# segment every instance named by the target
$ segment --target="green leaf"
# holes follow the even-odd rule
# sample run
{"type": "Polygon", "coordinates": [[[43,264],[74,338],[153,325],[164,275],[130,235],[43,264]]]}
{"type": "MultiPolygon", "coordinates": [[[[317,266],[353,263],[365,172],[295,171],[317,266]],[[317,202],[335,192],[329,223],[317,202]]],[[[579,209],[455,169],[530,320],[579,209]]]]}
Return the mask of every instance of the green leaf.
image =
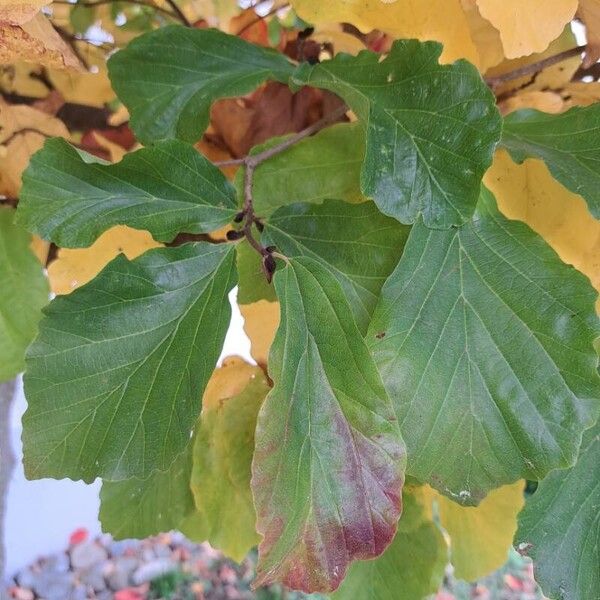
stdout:
{"type": "Polygon", "coordinates": [[[25,350],[36,334],[38,322],[41,317],[41,309],[48,302],[49,294],[47,281],[43,273],[42,266],[29,247],[31,238],[29,234],[13,224],[14,210],[7,207],[0,207],[0,382],[10,380],[25,368],[25,350]]]}
{"type": "MultiPolygon", "coordinates": [[[[310,202],[319,203],[326,199],[338,199],[353,203],[363,201],[364,197],[360,190],[360,171],[364,158],[365,147],[364,134],[361,124],[355,123],[340,123],[325,129],[317,134],[302,141],[258,166],[253,176],[253,202],[255,213],[260,217],[267,217],[279,207],[298,202],[310,202]]],[[[280,136],[252,149],[251,154],[255,154],[279,143],[285,138],[280,136]]],[[[238,197],[242,196],[244,169],[239,169],[236,174],[235,185],[238,191],[238,197]]]]}
{"type": "Polygon", "coordinates": [[[197,509],[182,529],[187,536],[200,541],[206,541],[240,563],[251,548],[258,544],[260,539],[255,530],[256,516],[250,486],[252,457],[254,450],[254,433],[258,411],[270,388],[260,368],[256,367],[250,371],[247,384],[241,393],[227,397],[215,392],[210,399],[208,393],[204,396],[201,423],[194,445],[194,459],[191,483],[197,509]]]}
{"type": "Polygon", "coordinates": [[[120,163],[113,164],[99,163],[96,158],[79,151],[61,138],[47,140],[43,149],[34,155],[23,177],[23,186],[17,214],[18,222],[45,239],[49,239],[62,247],[87,247],[102,233],[114,225],[123,224],[134,228],[148,230],[158,241],[171,241],[179,232],[204,233],[216,230],[229,222],[236,211],[235,191],[219,170],[190,145],[173,140],[127,154],[120,163]]]}
{"type": "Polygon", "coordinates": [[[521,163],[528,158],[537,158],[543,160],[554,177],[567,188],[585,199],[591,212],[595,217],[600,218],[600,163],[598,158],[600,150],[600,106],[596,104],[586,107],[575,107],[561,114],[549,114],[531,109],[520,110],[512,113],[505,118],[502,142],[516,162],[521,163]]]}
{"type": "Polygon", "coordinates": [[[212,29],[194,29],[175,25],[161,28],[138,37],[108,61],[109,74],[114,89],[131,114],[131,125],[138,139],[146,144],[169,138],[178,138],[192,142],[198,140],[208,125],[211,103],[220,98],[240,96],[250,92],[268,79],[286,83],[294,68],[285,56],[273,50],[256,46],[234,36],[212,29]]]}
{"type": "Polygon", "coordinates": [[[238,271],[239,281],[237,300],[239,304],[250,304],[264,299],[273,302],[277,300],[273,285],[268,283],[263,272],[261,264],[261,258],[254,248],[252,248],[246,240],[242,240],[236,246],[237,267],[238,271]]]}
{"type": "Polygon", "coordinates": [[[524,509],[519,516],[519,528],[515,537],[515,546],[522,554],[533,558],[535,577],[547,597],[563,600],[587,600],[600,597],[600,520],[599,516],[600,498],[600,422],[585,432],[578,461],[573,468],[553,472],[539,484],[533,496],[528,499],[524,509]]]}
{"type": "Polygon", "coordinates": [[[257,515],[257,531],[264,536],[259,548],[256,586],[278,581],[294,589],[329,592],[338,587],[351,560],[372,558],[381,554],[393,539],[400,511],[405,457],[404,447],[391,405],[365,343],[357,328],[340,284],[324,266],[309,257],[297,257],[276,272],[274,282],[281,305],[281,322],[271,350],[269,371],[275,385],[261,408],[257,425],[252,484],[257,515]]]}
{"type": "Polygon", "coordinates": [[[57,297],[46,309],[38,337],[28,351],[25,390],[29,406],[24,418],[24,464],[28,478],[46,477],[82,479],[88,482],[97,477],[112,480],[149,477],[156,470],[166,470],[186,446],[200,410],[201,395],[218,358],[231,316],[227,295],[235,284],[233,248],[226,244],[195,243],[173,248],[151,250],[131,263],[121,255],[114,260],[92,281],[69,295],[57,297]]]}
{"type": "Polygon", "coordinates": [[[116,539],[136,538],[140,539],[179,528],[182,521],[186,516],[194,511],[194,501],[190,487],[192,462],[191,441],[186,448],[174,461],[166,471],[157,471],[146,479],[133,478],[117,482],[104,481],[101,489],[99,519],[102,525],[102,530],[109,533],[116,539]]]}
{"type": "Polygon", "coordinates": [[[437,64],[443,46],[434,42],[421,43],[415,40],[400,40],[395,42],[386,59],[382,60],[380,54],[364,50],[355,57],[339,53],[334,59],[315,66],[301,65],[293,78],[294,83],[325,88],[341,96],[357,114],[366,127],[366,152],[361,181],[363,194],[375,200],[382,212],[407,224],[414,223],[421,214],[426,226],[445,228],[463,223],[473,214],[478,198],[482,176],[491,163],[492,155],[501,133],[501,119],[495,106],[494,97],[475,68],[464,60],[450,65],[437,64]]]}
{"type": "Polygon", "coordinates": [[[277,210],[268,220],[262,240],[265,245],[275,245],[280,252],[289,257],[306,255],[323,262],[340,283],[345,293],[361,333],[366,331],[382,286],[389,275],[394,269],[402,253],[410,228],[382,214],[372,201],[354,205],[338,200],[327,200],[319,205],[299,203],[277,210]]]}
{"type": "Polygon", "coordinates": [[[374,560],[354,563],[350,568],[348,574],[337,592],[332,595],[333,600],[419,600],[436,592],[442,583],[448,559],[447,546],[442,533],[435,523],[429,520],[413,495],[407,492],[403,493],[404,509],[395,538],[383,555],[374,560]]]}
{"type": "Polygon", "coordinates": [[[430,230],[421,223],[414,225],[401,260],[383,288],[367,339],[397,414],[408,448],[408,473],[464,504],[477,504],[488,491],[521,478],[540,479],[554,468],[570,466],[576,459],[583,430],[592,424],[599,408],[600,386],[593,343],[600,330],[594,307],[596,294],[586,277],[563,263],[544,241],[522,223],[507,220],[498,211],[491,193],[484,191],[473,222],[449,231],[430,230]]]}

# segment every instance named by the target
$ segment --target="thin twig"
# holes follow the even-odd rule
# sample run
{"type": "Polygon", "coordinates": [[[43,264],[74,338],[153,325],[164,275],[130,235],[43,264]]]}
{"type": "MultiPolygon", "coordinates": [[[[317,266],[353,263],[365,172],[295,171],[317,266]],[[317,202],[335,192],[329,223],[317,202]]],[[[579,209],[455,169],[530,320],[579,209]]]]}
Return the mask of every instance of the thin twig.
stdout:
{"type": "Polygon", "coordinates": [[[192,27],[192,24],[185,15],[174,0],[166,0],[169,5],[182,23],[183,24],[188,27],[192,27]]]}
{"type": "MultiPolygon", "coordinates": [[[[172,18],[179,19],[178,15],[165,8],[155,5],[153,2],[144,0],[119,0],[120,2],[142,6],[150,8],[166,15],[172,18]]],[[[96,0],[85,2],[74,3],[68,0],[54,0],[54,4],[62,4],[76,6],[93,7],[102,5],[115,3],[115,0],[96,0]]]]}
{"type": "Polygon", "coordinates": [[[486,83],[493,88],[501,84],[524,76],[533,75],[544,69],[564,61],[575,56],[580,55],[586,50],[586,46],[578,46],[549,57],[534,63],[529,64],[500,75],[485,78],[486,83]]]}
{"type": "Polygon", "coordinates": [[[316,122],[278,144],[261,152],[238,159],[216,162],[215,165],[222,167],[226,166],[241,165],[245,166],[243,193],[244,201],[242,212],[243,218],[243,224],[241,232],[251,246],[261,255],[263,262],[263,268],[268,279],[271,274],[269,265],[273,258],[273,249],[264,247],[253,235],[253,225],[261,226],[261,220],[255,215],[253,201],[253,178],[257,167],[266,161],[290,148],[302,140],[316,133],[342,117],[348,110],[346,106],[341,106],[316,122]]]}

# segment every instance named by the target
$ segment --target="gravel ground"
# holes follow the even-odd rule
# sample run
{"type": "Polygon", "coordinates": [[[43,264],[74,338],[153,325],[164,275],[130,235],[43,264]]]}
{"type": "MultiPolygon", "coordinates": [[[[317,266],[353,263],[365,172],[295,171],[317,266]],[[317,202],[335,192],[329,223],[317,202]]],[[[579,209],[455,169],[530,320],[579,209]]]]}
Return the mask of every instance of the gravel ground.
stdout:
{"type": "MultiPolygon", "coordinates": [[[[19,571],[9,583],[8,596],[17,600],[84,600],[88,599],[109,600],[147,600],[164,598],[171,600],[293,600],[308,599],[305,595],[287,592],[275,587],[251,591],[256,556],[252,553],[239,565],[225,558],[207,544],[194,544],[178,533],[171,533],[143,540],[114,541],[109,535],[89,540],[86,530],[77,530],[72,534],[66,551],[42,558],[35,563],[19,571]]],[[[435,600],[542,600],[543,596],[533,580],[531,563],[514,552],[501,570],[475,584],[468,584],[454,579],[449,567],[443,588],[434,596],[435,600]]],[[[321,596],[311,595],[310,600],[320,600],[321,596]]]]}

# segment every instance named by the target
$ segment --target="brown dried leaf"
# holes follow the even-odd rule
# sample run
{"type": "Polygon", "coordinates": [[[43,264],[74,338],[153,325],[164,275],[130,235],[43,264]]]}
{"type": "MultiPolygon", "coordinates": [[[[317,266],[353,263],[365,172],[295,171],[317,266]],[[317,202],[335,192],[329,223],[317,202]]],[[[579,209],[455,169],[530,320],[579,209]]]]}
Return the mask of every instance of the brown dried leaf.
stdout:
{"type": "Polygon", "coordinates": [[[17,25],[6,22],[0,22],[0,63],[12,63],[20,60],[37,63],[42,65],[61,69],[68,68],[81,71],[82,67],[73,51],[52,26],[49,20],[43,14],[39,13],[29,20],[17,25]]]}
{"type": "Polygon", "coordinates": [[[14,25],[19,25],[28,21],[37,14],[42,7],[50,3],[52,0],[0,0],[0,22],[7,23],[14,25]]]}

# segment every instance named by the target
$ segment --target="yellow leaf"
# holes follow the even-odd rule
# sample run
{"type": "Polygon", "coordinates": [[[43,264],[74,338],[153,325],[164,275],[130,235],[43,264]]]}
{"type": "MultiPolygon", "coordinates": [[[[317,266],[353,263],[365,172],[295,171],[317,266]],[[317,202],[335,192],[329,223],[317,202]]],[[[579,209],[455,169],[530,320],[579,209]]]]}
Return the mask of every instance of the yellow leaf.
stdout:
{"type": "Polygon", "coordinates": [[[561,95],[555,92],[533,90],[535,91],[528,91],[511,96],[497,104],[501,114],[505,115],[516,110],[524,108],[533,108],[548,113],[556,114],[562,112],[565,108],[565,103],[561,95]]]}
{"type": "Polygon", "coordinates": [[[490,22],[482,17],[479,11],[476,0],[461,0],[462,6],[466,16],[470,31],[471,37],[476,47],[479,57],[479,69],[484,72],[490,68],[498,64],[504,60],[504,54],[499,32],[490,22]]]}
{"type": "Polygon", "coordinates": [[[244,330],[251,343],[251,355],[256,362],[263,367],[267,365],[269,352],[272,343],[280,320],[279,303],[261,300],[257,302],[245,305],[240,305],[240,310],[244,320],[244,330]]]}
{"type": "Polygon", "coordinates": [[[260,539],[255,529],[256,516],[250,486],[251,470],[257,414],[269,388],[261,368],[253,367],[236,357],[225,361],[223,366],[215,371],[205,391],[199,428],[195,437],[191,487],[198,510],[184,521],[182,529],[187,536],[198,541],[206,540],[237,561],[241,561],[247,553],[260,539]]]}
{"type": "Polygon", "coordinates": [[[88,248],[76,249],[60,249],[56,259],[48,266],[48,275],[52,292],[59,294],[67,294],[94,278],[105,265],[120,253],[125,254],[128,259],[132,259],[153,248],[162,246],[152,238],[148,232],[137,230],[124,226],[115,226],[100,236],[93,245],[88,248]]]}
{"type": "Polygon", "coordinates": [[[365,49],[365,44],[356,36],[344,31],[342,25],[338,23],[322,23],[317,26],[311,37],[313,41],[323,44],[329,44],[333,47],[334,53],[344,52],[350,54],[355,55],[360,51],[365,49]]]}
{"type": "Polygon", "coordinates": [[[363,32],[368,32],[374,29],[378,29],[396,38],[416,38],[422,40],[437,40],[444,44],[442,59],[445,63],[461,58],[466,58],[478,66],[480,62],[479,54],[471,37],[469,25],[460,0],[431,0],[427,2],[420,0],[403,0],[385,5],[379,0],[292,0],[292,5],[300,17],[315,25],[334,22],[349,22],[363,32]]]}
{"type": "Polygon", "coordinates": [[[228,356],[223,361],[221,367],[215,369],[206,387],[203,398],[203,410],[213,409],[217,407],[222,399],[226,398],[230,398],[242,392],[251,378],[258,373],[257,368],[238,356],[228,356]]]}
{"type": "Polygon", "coordinates": [[[580,0],[578,14],[581,18],[586,28],[587,45],[585,58],[583,64],[584,68],[588,68],[600,59],[600,0],[580,0]]]}
{"type": "Polygon", "coordinates": [[[501,566],[506,562],[513,538],[517,528],[517,516],[524,504],[523,480],[494,490],[476,507],[466,507],[456,503],[427,486],[423,486],[418,493],[425,499],[425,505],[429,504],[430,516],[433,512],[432,507],[437,507],[440,523],[450,538],[450,554],[457,578],[473,581],[487,575],[501,566]]]}
{"type": "Polygon", "coordinates": [[[67,102],[89,106],[102,107],[115,98],[108,76],[105,53],[99,48],[83,42],[75,42],[79,54],[85,61],[90,70],[82,70],[76,72],[65,70],[49,69],[48,76],[55,89],[59,91],[67,102]]]}
{"type": "Polygon", "coordinates": [[[565,102],[565,109],[575,106],[587,106],[600,101],[600,83],[595,81],[587,83],[579,82],[570,83],[563,87],[560,92],[565,102]]]}
{"type": "Polygon", "coordinates": [[[43,14],[38,13],[29,20],[16,25],[6,22],[0,22],[0,63],[11,63],[20,60],[37,63],[50,67],[59,68],[70,68],[79,71],[82,67],[73,51],[60,36],[52,26],[49,20],[43,14]]]}
{"type": "Polygon", "coordinates": [[[484,183],[495,195],[500,209],[508,218],[520,220],[526,223],[543,238],[558,254],[563,261],[572,265],[588,277],[596,289],[600,291],[600,222],[591,215],[583,198],[569,191],[553,178],[543,162],[535,159],[528,159],[521,165],[515,164],[506,151],[502,150],[496,153],[492,166],[484,177],[484,183]]]}
{"type": "Polygon", "coordinates": [[[30,156],[42,147],[46,137],[53,136],[69,137],[69,132],[63,123],[58,119],[46,113],[26,105],[10,105],[0,98],[0,194],[12,198],[18,198],[21,184],[21,175],[29,163],[30,156]]]}
{"type": "Polygon", "coordinates": [[[9,23],[13,25],[19,25],[28,21],[39,12],[40,9],[51,2],[51,0],[0,0],[0,22],[9,23]]]}
{"type": "Polygon", "coordinates": [[[499,30],[504,49],[504,53],[507,58],[515,58],[544,51],[554,39],[560,35],[566,24],[570,22],[574,16],[577,9],[577,0],[477,0],[481,15],[499,30]]]}
{"type": "Polygon", "coordinates": [[[42,265],[46,266],[46,263],[50,246],[49,242],[46,241],[35,235],[33,235],[30,245],[30,248],[42,265]]]}
{"type": "MultiPolygon", "coordinates": [[[[528,75],[511,80],[496,87],[495,91],[498,96],[519,89],[524,91],[543,90],[549,89],[557,90],[568,84],[577,70],[581,65],[581,60],[579,56],[575,56],[545,69],[534,75],[528,75]]],[[[544,52],[516,59],[507,60],[489,70],[486,75],[490,77],[497,76],[540,61],[544,59],[575,47],[577,43],[574,35],[568,26],[559,37],[551,43],[549,47],[544,52]]]]}

